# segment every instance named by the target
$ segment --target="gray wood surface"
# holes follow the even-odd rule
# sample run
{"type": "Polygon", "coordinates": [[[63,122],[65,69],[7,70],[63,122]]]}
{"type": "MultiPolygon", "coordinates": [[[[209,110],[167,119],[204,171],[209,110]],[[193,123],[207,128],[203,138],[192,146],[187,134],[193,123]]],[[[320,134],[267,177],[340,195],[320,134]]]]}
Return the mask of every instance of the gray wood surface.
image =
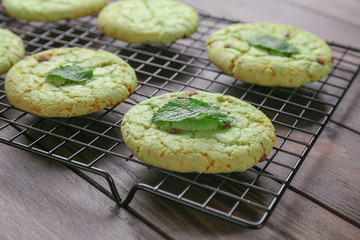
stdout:
{"type": "Polygon", "coordinates": [[[218,16],[246,22],[263,22],[282,23],[292,25],[310,32],[328,41],[333,41],[352,46],[359,46],[360,42],[360,36],[358,33],[360,29],[360,18],[357,13],[359,8],[359,1],[355,0],[347,0],[343,1],[339,0],[326,1],[296,0],[251,0],[253,1],[237,0],[215,1],[214,0],[204,1],[200,1],[184,0],[184,2],[197,8],[218,16]]]}
{"type": "Polygon", "coordinates": [[[0,173],[0,239],[102,239],[111,239],[118,236],[124,239],[163,239],[163,237],[139,219],[124,209],[118,208],[115,203],[75,174],[63,165],[23,151],[1,144],[0,173]]]}
{"type": "MultiPolygon", "coordinates": [[[[40,240],[51,239],[212,239],[359,239],[360,233],[360,176],[360,146],[360,99],[360,78],[358,77],[346,95],[323,132],[265,226],[259,230],[244,228],[175,203],[143,192],[138,192],[127,208],[120,208],[111,200],[66,167],[42,157],[0,143],[0,239],[36,239],[40,240]]],[[[352,0],[311,1],[289,0],[252,0],[227,0],[223,1],[211,0],[181,0],[214,16],[250,22],[257,21],[276,22],[293,25],[313,33],[327,40],[360,48],[360,1],[352,0]]],[[[117,182],[121,197],[126,195],[132,185],[153,172],[150,171],[144,174],[139,166],[132,164],[121,165],[107,155],[101,166],[111,170],[117,182]]],[[[161,176],[153,175],[154,182],[161,176]]]]}

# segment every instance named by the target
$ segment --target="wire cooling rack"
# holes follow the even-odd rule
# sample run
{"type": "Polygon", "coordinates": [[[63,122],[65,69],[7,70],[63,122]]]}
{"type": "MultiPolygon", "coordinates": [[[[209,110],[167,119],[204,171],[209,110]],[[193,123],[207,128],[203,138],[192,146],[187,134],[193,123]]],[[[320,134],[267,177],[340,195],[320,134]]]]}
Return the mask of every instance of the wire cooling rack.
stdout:
{"type": "Polygon", "coordinates": [[[139,190],[160,196],[224,219],[248,227],[259,228],[264,225],[303,161],[359,71],[360,59],[360,51],[330,42],[334,55],[334,68],[330,75],[319,81],[297,88],[264,87],[242,82],[222,73],[208,61],[204,43],[211,33],[234,22],[229,20],[201,14],[198,31],[189,38],[179,40],[174,43],[162,46],[150,44],[135,45],[122,42],[100,34],[96,26],[96,20],[94,16],[71,21],[61,21],[54,23],[39,23],[11,19],[0,9],[0,27],[10,29],[24,40],[28,56],[50,48],[63,47],[82,47],[107,50],[125,59],[136,71],[138,79],[138,88],[124,103],[85,116],[73,118],[43,118],[18,110],[9,104],[4,91],[4,75],[0,76],[0,142],[47,157],[65,164],[87,181],[121,206],[127,206],[139,190]],[[267,160],[242,173],[216,174],[180,174],[149,166],[136,159],[129,151],[123,142],[120,130],[121,121],[127,110],[142,100],[165,93],[185,90],[203,90],[231,95],[250,103],[262,111],[270,118],[276,129],[277,141],[267,160]]]}

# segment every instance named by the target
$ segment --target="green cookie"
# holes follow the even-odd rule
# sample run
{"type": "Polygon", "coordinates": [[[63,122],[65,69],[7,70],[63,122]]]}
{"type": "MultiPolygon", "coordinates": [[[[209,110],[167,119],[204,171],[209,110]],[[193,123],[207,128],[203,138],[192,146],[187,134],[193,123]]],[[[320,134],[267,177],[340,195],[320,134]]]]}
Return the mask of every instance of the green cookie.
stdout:
{"type": "Polygon", "coordinates": [[[3,0],[2,5],[7,13],[14,18],[18,18],[33,21],[43,21],[50,22],[59,20],[64,19],[73,19],[93,14],[101,10],[106,4],[108,0],[3,0]]]}
{"type": "Polygon", "coordinates": [[[6,72],[18,61],[24,57],[25,53],[23,42],[19,37],[10,31],[6,29],[0,28],[0,74],[2,74],[6,72]]]}
{"type": "Polygon", "coordinates": [[[226,73],[246,82],[262,85],[269,86],[298,87],[307,83],[318,80],[329,74],[332,69],[332,51],[325,41],[305,31],[286,25],[266,23],[260,23],[240,24],[241,23],[228,26],[212,34],[207,42],[207,51],[211,62],[220,69],[226,73]]]}
{"type": "MultiPolygon", "coordinates": [[[[130,109],[124,116],[121,128],[123,140],[133,154],[145,163],[172,171],[183,172],[216,173],[244,171],[265,159],[274,145],[276,137],[274,127],[266,115],[249,104],[231,96],[225,96],[220,94],[198,91],[196,92],[179,92],[166,94],[148,99],[130,109]],[[182,129],[168,129],[154,122],[153,118],[163,107],[177,99],[187,99],[187,97],[207,103],[213,108],[218,109],[226,114],[226,118],[232,119],[231,124],[221,128],[207,130],[202,126],[182,126],[176,125],[182,129]]],[[[196,119],[200,124],[203,119],[196,119]]],[[[178,116],[178,110],[173,113],[178,116]]]]}
{"type": "Polygon", "coordinates": [[[11,104],[20,109],[37,115],[49,117],[68,117],[85,115],[122,102],[135,90],[137,83],[135,72],[125,61],[113,54],[102,50],[97,51],[81,48],[58,48],[41,52],[28,57],[14,65],[8,73],[5,79],[5,89],[6,95],[11,104]],[[77,72],[80,69],[88,70],[85,73],[77,72]],[[68,80],[64,80],[56,75],[60,75],[68,80]],[[75,81],[78,77],[80,81],[75,81]]]}
{"type": "Polygon", "coordinates": [[[174,42],[175,40],[188,37],[197,30],[198,24],[198,15],[196,11],[185,4],[170,0],[124,0],[110,4],[101,11],[98,18],[98,24],[100,31],[109,36],[131,43],[138,43],[149,42],[162,44],[174,42]]]}

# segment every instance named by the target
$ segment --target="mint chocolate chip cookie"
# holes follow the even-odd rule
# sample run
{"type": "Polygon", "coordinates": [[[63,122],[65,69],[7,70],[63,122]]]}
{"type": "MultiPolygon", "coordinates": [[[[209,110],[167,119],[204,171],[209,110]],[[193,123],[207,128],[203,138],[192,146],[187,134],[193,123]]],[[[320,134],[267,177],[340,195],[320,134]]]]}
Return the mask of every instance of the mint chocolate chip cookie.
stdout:
{"type": "Polygon", "coordinates": [[[230,25],[212,34],[207,42],[207,51],[211,62],[220,69],[226,73],[240,80],[251,83],[268,86],[298,87],[307,83],[319,80],[329,74],[332,69],[332,50],[325,41],[312,34],[294,27],[279,24],[263,23],[242,23],[230,25]]]}
{"type": "Polygon", "coordinates": [[[11,104],[20,109],[40,116],[51,117],[68,117],[85,115],[122,102],[135,90],[137,83],[135,72],[124,60],[109,52],[101,50],[96,51],[83,48],[57,48],[55,49],[47,50],[25,58],[14,65],[8,73],[5,79],[5,89],[6,95],[11,104]]]}
{"type": "Polygon", "coordinates": [[[111,3],[101,11],[98,18],[98,26],[101,32],[109,36],[131,43],[140,43],[147,42],[163,44],[173,42],[178,39],[190,37],[191,34],[195,32],[198,26],[198,15],[196,11],[185,4],[171,0],[125,0],[111,3]]]}
{"type": "Polygon", "coordinates": [[[43,21],[50,22],[59,20],[64,19],[73,19],[93,14],[101,10],[106,4],[108,0],[40,0],[3,0],[2,5],[7,13],[8,14],[13,17],[33,21],[43,21]]]}
{"type": "Polygon", "coordinates": [[[265,160],[274,145],[276,137],[274,128],[267,116],[251,105],[231,96],[225,96],[221,94],[199,91],[195,92],[179,92],[166,94],[148,99],[131,108],[125,115],[121,127],[124,142],[133,154],[145,163],[158,167],[179,172],[219,173],[244,171],[261,161],[265,160]]]}
{"type": "Polygon", "coordinates": [[[10,31],[6,29],[0,28],[0,74],[2,74],[6,72],[17,62],[24,57],[25,53],[23,42],[20,37],[19,37],[10,31]]]}

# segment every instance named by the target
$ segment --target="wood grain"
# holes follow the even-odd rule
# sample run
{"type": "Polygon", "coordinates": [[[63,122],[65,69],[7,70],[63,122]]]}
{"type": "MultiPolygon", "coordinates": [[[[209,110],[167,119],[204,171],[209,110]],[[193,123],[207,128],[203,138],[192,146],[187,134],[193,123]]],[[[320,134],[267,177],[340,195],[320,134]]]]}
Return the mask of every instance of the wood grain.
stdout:
{"type": "Polygon", "coordinates": [[[309,195],[341,214],[349,218],[360,226],[360,205],[359,201],[360,195],[360,177],[359,173],[360,169],[360,164],[359,160],[360,152],[359,146],[360,136],[357,134],[339,127],[333,123],[329,123],[307,158],[306,159],[292,182],[292,186],[309,195]]]}
{"type": "Polygon", "coordinates": [[[167,232],[171,232],[174,239],[277,239],[355,239],[360,233],[360,229],[347,222],[323,208],[301,196],[289,190],[287,190],[283,198],[272,215],[268,223],[261,230],[255,230],[241,227],[214,217],[203,214],[189,208],[180,206],[174,203],[158,197],[154,197],[148,194],[140,193],[129,206],[148,219],[150,219],[153,224],[167,232]],[[152,209],[151,213],[146,209],[152,209]],[[147,199],[145,203],[141,201],[147,199]]]}
{"type": "Polygon", "coordinates": [[[0,222],[0,239],[99,239],[111,239],[115,238],[128,239],[133,239],[134,235],[138,239],[163,239],[162,236],[124,209],[119,209],[115,203],[62,165],[20,150],[1,144],[0,149],[2,155],[8,157],[0,159],[0,211],[1,215],[0,222]]]}
{"type": "Polygon", "coordinates": [[[300,7],[313,11],[328,17],[334,18],[347,24],[353,25],[354,27],[359,28],[360,26],[360,18],[358,14],[358,9],[360,9],[360,5],[359,1],[355,0],[341,0],[343,1],[335,0],[320,0],[316,1],[308,0],[289,0],[300,7]]]}
{"type": "Polygon", "coordinates": [[[332,214],[307,199],[300,196],[290,191],[287,191],[281,203],[275,211],[267,226],[275,231],[282,229],[287,229],[284,231],[280,231],[281,239],[354,239],[354,240],[358,238],[360,229],[332,214]]]}

